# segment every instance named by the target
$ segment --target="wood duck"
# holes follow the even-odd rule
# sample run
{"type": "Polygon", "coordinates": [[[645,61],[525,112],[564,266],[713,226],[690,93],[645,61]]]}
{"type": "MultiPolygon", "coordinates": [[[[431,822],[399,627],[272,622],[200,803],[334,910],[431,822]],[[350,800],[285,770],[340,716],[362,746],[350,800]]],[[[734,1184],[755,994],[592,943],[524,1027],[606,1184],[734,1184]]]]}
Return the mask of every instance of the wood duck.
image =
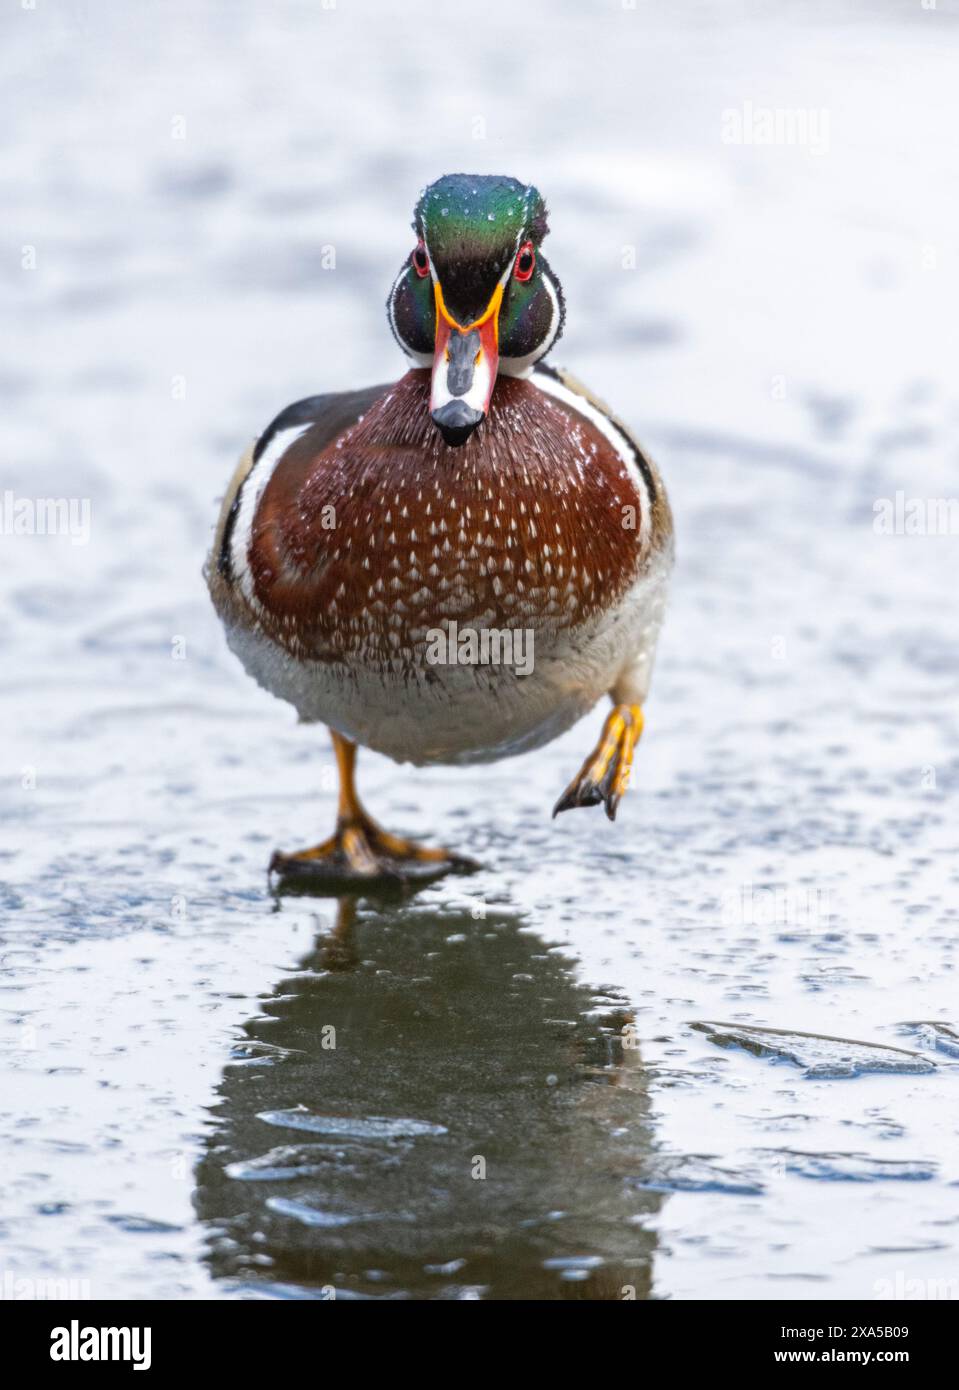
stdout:
{"type": "Polygon", "coordinates": [[[233,652],[262,687],[293,705],[303,721],[325,723],[331,731],[340,780],[336,832],[316,847],[274,856],[271,867],[283,875],[305,874],[335,886],[378,878],[402,881],[471,866],[462,856],[387,833],[369,816],[356,795],[354,772],[358,744],[412,765],[484,763],[539,748],[571,727],[607,693],[613,703],[597,744],[552,811],[603,804],[611,821],[628,783],[666,600],[673,550],[671,513],[659,472],[623,424],[573,377],[542,362],[564,328],[564,295],[540,248],[548,228],[545,204],[537,189],[510,178],[455,174],[427,186],[414,209],[415,242],[390,291],[386,309],[393,333],[412,366],[397,383],[304,399],[282,410],[241,460],[224,499],[206,577],[233,652]]]}

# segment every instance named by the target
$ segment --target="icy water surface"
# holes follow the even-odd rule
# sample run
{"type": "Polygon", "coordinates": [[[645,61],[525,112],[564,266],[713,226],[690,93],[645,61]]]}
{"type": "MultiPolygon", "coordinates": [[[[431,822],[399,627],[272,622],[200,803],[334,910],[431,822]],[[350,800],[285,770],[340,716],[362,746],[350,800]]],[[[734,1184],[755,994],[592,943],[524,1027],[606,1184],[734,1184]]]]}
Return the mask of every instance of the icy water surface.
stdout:
{"type": "Polygon", "coordinates": [[[956,995],[956,536],[876,534],[880,499],[950,497],[956,476],[955,52],[959,29],[949,6],[811,5],[786,24],[757,7],[718,3],[663,7],[495,5],[468,41],[443,7],[49,4],[2,18],[3,337],[0,383],[4,495],[88,500],[72,537],[3,534],[0,1024],[0,1271],[41,1294],[60,1278],[95,1296],[549,1298],[879,1298],[905,1286],[959,1293],[959,1006],[956,995]],[[379,820],[456,846],[485,867],[398,903],[271,898],[265,872],[271,851],[320,839],[332,818],[333,765],[323,736],[249,684],[227,651],[199,577],[219,497],[241,448],[290,399],[399,374],[382,302],[409,241],[410,206],[424,181],[462,166],[534,178],[551,202],[550,260],[567,289],[569,328],[556,355],[618,407],[660,459],[676,511],[679,563],[633,786],[614,827],[596,810],[549,821],[550,808],[596,736],[600,712],[543,752],[485,769],[409,771],[365,755],[360,786],[379,820]],[[749,104],[818,113],[819,148],[723,143],[724,114],[749,104]]]}

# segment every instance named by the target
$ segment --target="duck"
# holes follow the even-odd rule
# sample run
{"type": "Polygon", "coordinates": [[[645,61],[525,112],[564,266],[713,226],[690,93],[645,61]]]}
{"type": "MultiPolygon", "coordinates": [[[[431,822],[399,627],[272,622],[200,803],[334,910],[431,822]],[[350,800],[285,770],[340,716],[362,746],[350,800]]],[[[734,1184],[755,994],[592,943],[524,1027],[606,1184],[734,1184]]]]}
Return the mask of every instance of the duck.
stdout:
{"type": "Polygon", "coordinates": [[[258,685],[294,707],[302,723],[326,725],[332,738],[339,783],[335,830],[316,846],[273,854],[270,870],[284,877],[305,876],[336,891],[373,880],[404,882],[477,867],[466,855],[385,830],[362,805],[355,782],[359,747],[412,766],[485,764],[540,749],[571,728],[603,699],[611,701],[598,740],[553,807],[553,815],[601,804],[612,822],[629,783],[667,599],[674,554],[672,513],[659,469],[620,419],[571,374],[544,361],[563,333],[564,290],[541,249],[548,230],[546,203],[536,187],[506,176],[449,174],[423,189],[413,211],[413,241],[386,300],[388,323],[409,367],[396,382],[302,398],[281,411],[243,454],[223,498],[204,574],[229,646],[258,685]]]}

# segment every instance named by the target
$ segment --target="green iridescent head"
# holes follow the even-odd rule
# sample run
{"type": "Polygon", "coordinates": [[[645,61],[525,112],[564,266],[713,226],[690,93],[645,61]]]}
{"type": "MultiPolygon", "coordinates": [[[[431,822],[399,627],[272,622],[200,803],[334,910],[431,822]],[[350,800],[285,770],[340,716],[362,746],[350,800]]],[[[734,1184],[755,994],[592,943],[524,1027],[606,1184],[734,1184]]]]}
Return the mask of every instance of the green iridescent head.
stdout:
{"type": "Polygon", "coordinates": [[[417,241],[394,284],[388,302],[389,321],[400,346],[418,365],[433,368],[432,415],[448,443],[462,443],[487,413],[497,371],[522,376],[552,347],[562,331],[564,308],[562,290],[539,249],[548,229],[544,200],[534,187],[506,177],[456,174],[444,176],[424,190],[416,206],[413,223],[417,241]]]}

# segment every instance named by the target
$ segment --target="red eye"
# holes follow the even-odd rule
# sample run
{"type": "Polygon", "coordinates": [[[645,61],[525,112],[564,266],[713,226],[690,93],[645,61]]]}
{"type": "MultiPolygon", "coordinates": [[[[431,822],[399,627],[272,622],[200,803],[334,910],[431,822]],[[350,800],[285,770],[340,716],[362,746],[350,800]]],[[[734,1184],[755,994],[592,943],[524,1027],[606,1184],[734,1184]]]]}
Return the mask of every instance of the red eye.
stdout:
{"type": "Polygon", "coordinates": [[[535,252],[531,241],[526,241],[518,252],[514,269],[515,277],[518,281],[525,282],[531,278],[535,265],[535,252]]]}
{"type": "Polygon", "coordinates": [[[419,277],[425,278],[429,272],[429,259],[423,242],[421,239],[412,253],[412,260],[414,268],[419,277]]]}

